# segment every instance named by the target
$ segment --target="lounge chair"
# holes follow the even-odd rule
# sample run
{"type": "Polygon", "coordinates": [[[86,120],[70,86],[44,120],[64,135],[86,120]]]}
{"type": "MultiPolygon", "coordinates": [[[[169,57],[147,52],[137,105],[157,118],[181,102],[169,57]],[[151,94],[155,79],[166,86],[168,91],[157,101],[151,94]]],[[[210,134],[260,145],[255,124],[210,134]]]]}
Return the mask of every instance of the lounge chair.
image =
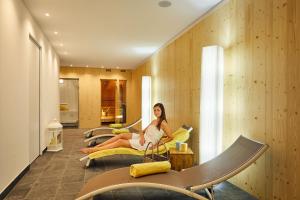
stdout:
{"type": "Polygon", "coordinates": [[[83,187],[77,197],[77,200],[83,200],[108,191],[125,188],[136,187],[140,187],[159,188],[173,191],[185,194],[194,198],[202,200],[207,198],[196,193],[197,190],[204,189],[208,193],[209,199],[214,199],[213,190],[213,186],[226,180],[234,176],[256,161],[267,149],[268,145],[256,142],[247,138],[240,136],[230,147],[214,159],[200,165],[183,170],[179,172],[171,170],[171,172],[146,176],[138,178],[134,178],[129,175],[129,167],[121,168],[105,172],[89,180],[83,187]]]}
{"type": "MultiPolygon", "coordinates": [[[[84,134],[86,138],[88,138],[92,137],[94,132],[100,130],[110,130],[110,131],[114,129],[117,129],[115,128],[108,127],[104,126],[106,127],[100,127],[92,129],[89,130],[84,132],[83,134],[84,134]]],[[[123,126],[120,128],[124,128],[128,129],[136,125],[142,121],[142,119],[140,119],[136,121],[131,124],[128,124],[127,126],[123,126]]],[[[111,133],[110,132],[110,137],[111,135],[115,136],[111,133]]]]}
{"type": "MultiPolygon", "coordinates": [[[[145,152],[130,148],[118,147],[120,148],[116,148],[98,151],[90,154],[80,159],[80,161],[84,161],[87,160],[86,165],[86,167],[89,167],[92,161],[98,158],[115,155],[129,155],[144,156],[145,152]]],[[[175,147],[176,145],[176,141],[185,142],[189,139],[190,132],[192,131],[192,127],[189,127],[185,125],[184,125],[178,129],[173,133],[171,134],[175,137],[174,138],[173,140],[168,142],[165,144],[166,148],[163,145],[159,147],[159,153],[161,154],[166,153],[170,147],[175,147]]],[[[151,151],[148,152],[151,153],[151,151]]]]}

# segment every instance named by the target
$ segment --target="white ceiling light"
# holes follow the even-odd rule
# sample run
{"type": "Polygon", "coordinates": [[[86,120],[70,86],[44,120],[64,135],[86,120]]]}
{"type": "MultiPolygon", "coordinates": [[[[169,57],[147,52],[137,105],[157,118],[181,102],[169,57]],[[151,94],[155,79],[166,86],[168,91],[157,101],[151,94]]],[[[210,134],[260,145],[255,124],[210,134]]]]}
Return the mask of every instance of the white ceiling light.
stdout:
{"type": "Polygon", "coordinates": [[[51,15],[49,13],[45,13],[45,16],[49,17],[51,15]]]}
{"type": "Polygon", "coordinates": [[[64,83],[64,80],[63,79],[59,79],[59,83],[62,84],[64,83]]]}
{"type": "Polygon", "coordinates": [[[169,7],[173,4],[169,1],[165,0],[160,0],[162,1],[159,1],[158,5],[161,7],[169,7]]]}
{"type": "Polygon", "coordinates": [[[56,35],[58,35],[58,32],[56,31],[53,33],[56,35]]]}
{"type": "Polygon", "coordinates": [[[137,47],[133,48],[134,52],[138,54],[150,54],[154,53],[157,49],[157,47],[137,47]]]}
{"type": "Polygon", "coordinates": [[[74,66],[72,65],[74,64],[70,64],[70,67],[74,66]]]}
{"type": "Polygon", "coordinates": [[[87,64],[86,67],[89,67],[87,64]]]}

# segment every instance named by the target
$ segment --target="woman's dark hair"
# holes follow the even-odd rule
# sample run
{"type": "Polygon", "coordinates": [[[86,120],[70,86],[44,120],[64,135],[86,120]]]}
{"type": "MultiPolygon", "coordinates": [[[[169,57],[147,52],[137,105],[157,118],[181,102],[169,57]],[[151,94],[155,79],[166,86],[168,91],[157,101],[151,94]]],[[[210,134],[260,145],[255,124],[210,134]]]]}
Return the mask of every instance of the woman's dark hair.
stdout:
{"type": "Polygon", "coordinates": [[[165,109],[162,103],[156,103],[153,107],[153,108],[158,107],[161,109],[161,116],[159,118],[159,122],[158,120],[157,126],[158,130],[160,130],[161,124],[164,119],[167,123],[167,121],[165,111],[165,109]]]}

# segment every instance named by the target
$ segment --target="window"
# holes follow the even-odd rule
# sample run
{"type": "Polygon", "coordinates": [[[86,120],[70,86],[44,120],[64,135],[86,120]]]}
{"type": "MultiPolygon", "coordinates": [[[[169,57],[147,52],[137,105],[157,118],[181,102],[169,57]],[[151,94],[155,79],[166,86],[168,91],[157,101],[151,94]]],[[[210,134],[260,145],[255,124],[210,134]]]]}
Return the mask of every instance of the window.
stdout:
{"type": "Polygon", "coordinates": [[[146,128],[149,125],[151,121],[151,77],[149,76],[142,76],[142,129],[146,128]]]}
{"type": "Polygon", "coordinates": [[[219,46],[210,46],[206,47],[203,47],[202,52],[201,80],[200,113],[200,163],[205,162],[213,158],[218,155],[221,151],[222,145],[223,123],[223,73],[224,63],[223,48],[219,46]]]}

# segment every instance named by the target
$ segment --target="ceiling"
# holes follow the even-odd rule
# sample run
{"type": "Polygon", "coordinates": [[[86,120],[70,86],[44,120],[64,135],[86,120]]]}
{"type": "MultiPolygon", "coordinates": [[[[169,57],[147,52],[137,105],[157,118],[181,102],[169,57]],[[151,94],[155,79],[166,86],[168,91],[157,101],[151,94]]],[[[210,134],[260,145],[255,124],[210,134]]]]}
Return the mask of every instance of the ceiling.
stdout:
{"type": "Polygon", "coordinates": [[[160,7],[158,4],[161,0],[24,0],[25,4],[52,44],[61,59],[61,66],[101,67],[110,68],[133,69],[166,43],[177,35],[222,0],[168,0],[173,4],[169,7],[160,7]],[[49,16],[45,15],[49,12],[49,16]]]}

